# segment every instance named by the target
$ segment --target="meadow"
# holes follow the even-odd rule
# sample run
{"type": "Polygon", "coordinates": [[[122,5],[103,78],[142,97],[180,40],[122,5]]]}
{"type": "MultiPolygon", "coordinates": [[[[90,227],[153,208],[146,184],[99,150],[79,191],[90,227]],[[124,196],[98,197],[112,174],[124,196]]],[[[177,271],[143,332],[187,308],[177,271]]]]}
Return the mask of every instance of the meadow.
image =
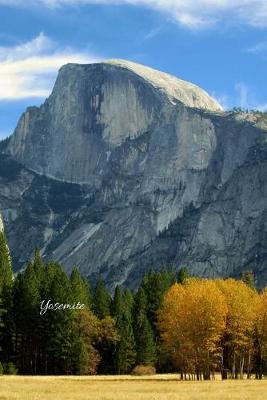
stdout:
{"type": "Polygon", "coordinates": [[[75,376],[44,377],[16,376],[0,376],[0,400],[177,400],[266,400],[267,396],[267,380],[258,381],[252,380],[235,381],[231,380],[225,381],[220,380],[195,382],[189,381],[179,381],[177,375],[157,375],[146,377],[118,376],[73,377],[75,376]]]}

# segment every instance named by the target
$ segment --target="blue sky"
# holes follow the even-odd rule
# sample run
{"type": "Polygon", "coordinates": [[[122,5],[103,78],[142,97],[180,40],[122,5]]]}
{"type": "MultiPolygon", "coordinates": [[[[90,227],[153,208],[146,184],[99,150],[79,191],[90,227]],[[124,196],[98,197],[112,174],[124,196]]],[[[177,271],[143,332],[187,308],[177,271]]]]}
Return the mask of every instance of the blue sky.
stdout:
{"type": "Polygon", "coordinates": [[[41,104],[51,91],[59,67],[66,62],[95,62],[110,58],[122,58],[148,65],[190,81],[202,87],[219,100],[225,108],[237,106],[267,110],[267,91],[266,78],[267,56],[267,0],[98,0],[0,0],[0,138],[11,134],[19,117],[27,106],[41,104]]]}

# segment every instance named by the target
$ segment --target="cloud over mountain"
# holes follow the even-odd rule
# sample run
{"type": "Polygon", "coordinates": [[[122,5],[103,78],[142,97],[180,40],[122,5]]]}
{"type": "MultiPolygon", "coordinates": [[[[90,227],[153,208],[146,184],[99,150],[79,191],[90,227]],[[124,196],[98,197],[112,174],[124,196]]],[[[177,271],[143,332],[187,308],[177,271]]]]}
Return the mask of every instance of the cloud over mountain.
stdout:
{"type": "Polygon", "coordinates": [[[169,17],[173,18],[180,24],[190,29],[199,29],[217,26],[224,22],[231,23],[231,22],[249,25],[259,27],[267,27],[267,4],[265,0],[200,0],[196,1],[192,0],[34,0],[28,0],[26,4],[21,0],[0,0],[0,5],[27,7],[38,6],[42,6],[52,8],[63,6],[77,6],[89,4],[126,5],[141,6],[167,13],[169,17]]]}
{"type": "Polygon", "coordinates": [[[97,57],[87,52],[78,51],[72,48],[63,48],[41,32],[38,36],[31,40],[11,47],[0,47],[0,100],[13,100],[34,97],[45,97],[49,95],[54,80],[58,69],[64,64],[71,62],[87,63],[97,61],[97,57]]]}

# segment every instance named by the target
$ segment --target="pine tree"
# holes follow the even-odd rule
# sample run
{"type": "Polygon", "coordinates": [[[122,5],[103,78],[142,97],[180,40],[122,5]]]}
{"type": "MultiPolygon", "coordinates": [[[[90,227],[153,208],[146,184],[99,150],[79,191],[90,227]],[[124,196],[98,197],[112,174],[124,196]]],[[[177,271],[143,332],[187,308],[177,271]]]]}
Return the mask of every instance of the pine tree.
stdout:
{"type": "Polygon", "coordinates": [[[189,275],[187,267],[180,267],[182,268],[178,271],[177,278],[177,283],[184,284],[189,277],[189,275]]]}
{"type": "Polygon", "coordinates": [[[134,298],[133,294],[129,289],[125,289],[123,292],[123,303],[125,307],[127,312],[129,312],[130,315],[132,315],[132,312],[134,304],[134,298]]]}
{"type": "Polygon", "coordinates": [[[247,271],[243,271],[242,274],[241,280],[251,288],[251,289],[256,290],[255,277],[254,272],[251,270],[245,270],[247,271]]]}
{"type": "Polygon", "coordinates": [[[6,288],[10,288],[12,285],[13,276],[12,271],[12,265],[11,258],[6,239],[5,235],[3,231],[0,231],[0,295],[2,294],[4,289],[6,288]]]}
{"type": "Polygon", "coordinates": [[[111,305],[111,314],[115,319],[115,320],[121,315],[123,308],[123,296],[120,287],[116,286],[113,299],[111,305]]]}
{"type": "Polygon", "coordinates": [[[133,296],[130,290],[126,289],[127,290],[122,290],[117,286],[115,289],[114,296],[111,305],[111,314],[115,319],[116,320],[123,314],[127,316],[129,318],[131,318],[132,314],[132,310],[134,301],[133,296]]]}
{"type": "Polygon", "coordinates": [[[38,326],[40,297],[39,289],[40,285],[35,273],[32,263],[29,263],[24,273],[17,276],[14,292],[14,306],[16,321],[16,348],[18,359],[18,366],[20,371],[26,373],[37,373],[37,367],[40,339],[38,326]]]}
{"type": "Polygon", "coordinates": [[[111,301],[111,297],[107,290],[103,281],[99,280],[96,285],[96,287],[94,293],[94,311],[98,318],[102,319],[109,315],[110,315],[111,301]]]}
{"type": "Polygon", "coordinates": [[[37,247],[34,254],[34,260],[33,258],[32,264],[36,279],[37,279],[39,286],[39,290],[43,290],[42,289],[44,285],[44,281],[46,280],[46,268],[41,256],[40,250],[37,247]]]}
{"type": "Polygon", "coordinates": [[[70,357],[72,361],[71,366],[71,373],[77,375],[86,375],[90,374],[90,370],[88,366],[89,362],[89,357],[88,350],[85,343],[83,339],[76,335],[75,334],[73,338],[72,349],[72,354],[70,354],[70,357]]]}
{"type": "Polygon", "coordinates": [[[84,278],[82,278],[77,267],[74,267],[71,274],[70,279],[71,289],[74,303],[75,302],[79,302],[84,305],[88,308],[92,308],[92,296],[89,284],[84,278]]]}
{"type": "Polygon", "coordinates": [[[156,347],[154,339],[153,331],[149,321],[147,317],[147,301],[145,293],[143,289],[140,287],[135,297],[134,310],[134,330],[136,346],[136,360],[137,364],[150,365],[154,365],[156,358],[156,347]]]}
{"type": "Polygon", "coordinates": [[[119,337],[119,340],[114,349],[114,357],[116,362],[115,369],[115,373],[122,374],[129,373],[132,369],[135,363],[136,355],[135,342],[133,330],[132,319],[132,312],[133,298],[131,293],[129,290],[123,291],[118,287],[116,287],[112,303],[112,315],[116,323],[116,326],[119,337]]]}
{"type": "MultiPolygon", "coordinates": [[[[1,329],[5,326],[3,322],[3,315],[5,312],[5,311],[2,307],[2,302],[0,298],[0,330],[3,330],[1,329]]],[[[0,352],[2,349],[2,342],[1,344],[2,340],[0,343],[0,352]]],[[[1,331],[0,332],[2,333],[1,331]]]]}
{"type": "Polygon", "coordinates": [[[135,364],[136,357],[135,342],[131,319],[123,313],[117,321],[117,328],[120,339],[116,347],[116,351],[115,355],[116,359],[116,372],[119,374],[127,374],[131,372],[135,364]]]}
{"type": "MultiPolygon", "coordinates": [[[[68,309],[62,311],[48,311],[43,317],[46,321],[47,330],[46,335],[46,340],[44,340],[46,347],[45,351],[47,356],[47,372],[55,374],[69,374],[72,372],[73,356],[73,349],[76,345],[75,334],[73,328],[74,314],[74,310],[68,309]]],[[[48,295],[47,299],[51,300],[51,303],[72,304],[72,299],[71,286],[68,277],[59,264],[54,263],[49,265],[49,278],[50,282],[48,290],[48,295]]]]}
{"type": "MultiPolygon", "coordinates": [[[[0,314],[0,347],[2,350],[1,358],[3,362],[7,362],[13,355],[13,339],[14,327],[13,304],[13,282],[12,263],[10,254],[3,228],[0,232],[0,301],[1,305],[0,314]]],[[[0,217],[0,226],[1,224],[1,215],[0,217]]]]}
{"type": "MultiPolygon", "coordinates": [[[[99,365],[98,370],[100,374],[113,374],[117,372],[116,361],[117,350],[118,348],[117,343],[120,338],[117,333],[116,340],[102,340],[97,344],[97,348],[99,352],[101,361],[99,365]]],[[[103,324],[101,331],[106,331],[106,325],[111,326],[109,325],[114,324],[114,330],[117,332],[118,328],[118,320],[122,314],[123,306],[123,295],[121,289],[118,287],[116,287],[113,298],[111,302],[110,307],[112,319],[108,316],[101,320],[101,325],[103,324]]]]}
{"type": "Polygon", "coordinates": [[[175,272],[173,271],[164,270],[160,272],[151,272],[145,275],[141,283],[141,286],[144,290],[146,295],[147,301],[147,312],[148,318],[153,330],[156,337],[158,337],[159,333],[157,327],[157,313],[162,303],[165,294],[173,283],[176,281],[175,272]]]}

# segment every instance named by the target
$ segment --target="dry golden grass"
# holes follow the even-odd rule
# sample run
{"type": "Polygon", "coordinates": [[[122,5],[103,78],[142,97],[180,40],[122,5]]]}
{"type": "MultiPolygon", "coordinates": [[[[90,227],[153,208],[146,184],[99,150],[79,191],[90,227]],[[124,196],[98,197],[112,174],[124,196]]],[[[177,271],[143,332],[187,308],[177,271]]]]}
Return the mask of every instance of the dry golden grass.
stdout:
{"type": "Polygon", "coordinates": [[[157,375],[150,377],[95,377],[42,377],[4,376],[0,377],[0,400],[177,400],[267,400],[267,380],[259,381],[219,381],[219,380],[208,382],[179,382],[176,375],[157,375]]]}

